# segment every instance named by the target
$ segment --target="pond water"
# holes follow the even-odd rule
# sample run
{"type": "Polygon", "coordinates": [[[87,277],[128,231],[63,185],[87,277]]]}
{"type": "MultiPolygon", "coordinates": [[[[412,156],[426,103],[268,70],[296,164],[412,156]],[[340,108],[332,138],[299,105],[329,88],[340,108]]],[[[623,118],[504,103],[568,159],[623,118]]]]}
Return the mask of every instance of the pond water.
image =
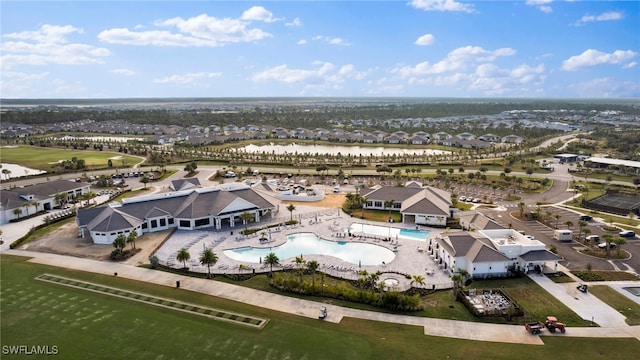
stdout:
{"type": "Polygon", "coordinates": [[[354,156],[367,156],[371,155],[375,156],[390,155],[408,155],[412,154],[419,155],[424,155],[448,154],[451,152],[433,149],[380,147],[356,146],[326,145],[290,144],[276,144],[272,143],[268,145],[249,145],[235,149],[250,153],[259,153],[292,154],[296,153],[301,154],[321,154],[336,155],[340,154],[345,155],[350,154],[354,156]]]}
{"type": "Polygon", "coordinates": [[[95,142],[118,142],[137,141],[135,140],[141,141],[144,139],[140,137],[129,137],[107,136],[76,136],[67,135],[63,136],[54,138],[57,140],[87,140],[95,142]]]}
{"type": "Polygon", "coordinates": [[[20,165],[7,163],[1,163],[2,166],[0,170],[2,172],[0,175],[0,179],[4,180],[12,178],[24,177],[25,176],[42,174],[46,173],[45,171],[28,168],[20,165]],[[2,170],[7,170],[10,172],[5,172],[2,170]]]}

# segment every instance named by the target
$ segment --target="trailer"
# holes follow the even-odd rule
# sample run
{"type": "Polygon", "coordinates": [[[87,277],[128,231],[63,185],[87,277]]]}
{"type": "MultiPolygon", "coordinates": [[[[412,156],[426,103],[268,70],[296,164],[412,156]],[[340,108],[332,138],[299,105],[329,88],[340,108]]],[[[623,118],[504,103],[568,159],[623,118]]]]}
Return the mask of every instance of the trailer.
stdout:
{"type": "Polygon", "coordinates": [[[532,334],[536,335],[540,334],[542,330],[545,326],[543,323],[539,322],[532,322],[530,323],[526,323],[525,325],[525,329],[532,334]]]}
{"type": "Polygon", "coordinates": [[[573,239],[573,235],[571,230],[554,230],[553,238],[558,241],[566,242],[568,241],[572,241],[573,239]]]}

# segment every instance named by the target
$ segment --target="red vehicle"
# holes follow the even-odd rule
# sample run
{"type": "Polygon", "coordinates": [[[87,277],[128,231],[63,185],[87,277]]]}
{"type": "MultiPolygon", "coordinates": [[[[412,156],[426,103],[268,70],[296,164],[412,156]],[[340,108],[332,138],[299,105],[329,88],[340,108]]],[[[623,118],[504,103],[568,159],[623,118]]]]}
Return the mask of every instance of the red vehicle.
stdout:
{"type": "Polygon", "coordinates": [[[566,325],[564,323],[558,322],[557,318],[553,316],[547,316],[546,323],[545,321],[545,326],[551,333],[555,333],[556,330],[560,331],[561,333],[565,333],[566,329],[566,325]]]}

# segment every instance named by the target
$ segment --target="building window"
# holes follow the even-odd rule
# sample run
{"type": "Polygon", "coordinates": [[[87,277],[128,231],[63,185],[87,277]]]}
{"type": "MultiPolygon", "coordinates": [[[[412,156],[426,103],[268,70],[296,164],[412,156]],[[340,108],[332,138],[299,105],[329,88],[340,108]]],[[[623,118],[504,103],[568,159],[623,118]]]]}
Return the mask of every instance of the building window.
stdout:
{"type": "Polygon", "coordinates": [[[382,207],[383,205],[384,204],[380,201],[375,201],[374,204],[375,207],[382,207]]]}
{"type": "Polygon", "coordinates": [[[160,226],[162,227],[166,226],[166,219],[163,218],[159,220],[160,222],[160,226]]]}
{"type": "Polygon", "coordinates": [[[169,225],[173,225],[174,224],[174,220],[173,218],[169,218],[168,221],[169,225]]]}
{"type": "Polygon", "coordinates": [[[195,220],[195,225],[196,227],[209,225],[210,223],[210,219],[208,218],[202,218],[204,219],[199,219],[195,220]]]}
{"type": "Polygon", "coordinates": [[[151,228],[155,228],[159,225],[157,225],[157,220],[153,219],[155,220],[151,220],[150,224],[151,228]]]}
{"type": "Polygon", "coordinates": [[[182,227],[191,227],[191,225],[190,221],[186,220],[180,220],[179,222],[179,226],[182,227]]]}

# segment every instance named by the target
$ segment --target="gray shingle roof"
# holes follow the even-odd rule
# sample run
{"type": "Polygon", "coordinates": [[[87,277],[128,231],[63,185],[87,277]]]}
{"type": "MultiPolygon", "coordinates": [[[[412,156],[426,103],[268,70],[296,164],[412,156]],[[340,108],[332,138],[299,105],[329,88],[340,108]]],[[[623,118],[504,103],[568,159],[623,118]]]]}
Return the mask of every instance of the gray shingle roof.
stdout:
{"type": "Polygon", "coordinates": [[[521,258],[526,261],[558,261],[563,259],[547,250],[533,250],[535,251],[530,251],[524,254],[520,255],[520,259],[521,258]]]}

